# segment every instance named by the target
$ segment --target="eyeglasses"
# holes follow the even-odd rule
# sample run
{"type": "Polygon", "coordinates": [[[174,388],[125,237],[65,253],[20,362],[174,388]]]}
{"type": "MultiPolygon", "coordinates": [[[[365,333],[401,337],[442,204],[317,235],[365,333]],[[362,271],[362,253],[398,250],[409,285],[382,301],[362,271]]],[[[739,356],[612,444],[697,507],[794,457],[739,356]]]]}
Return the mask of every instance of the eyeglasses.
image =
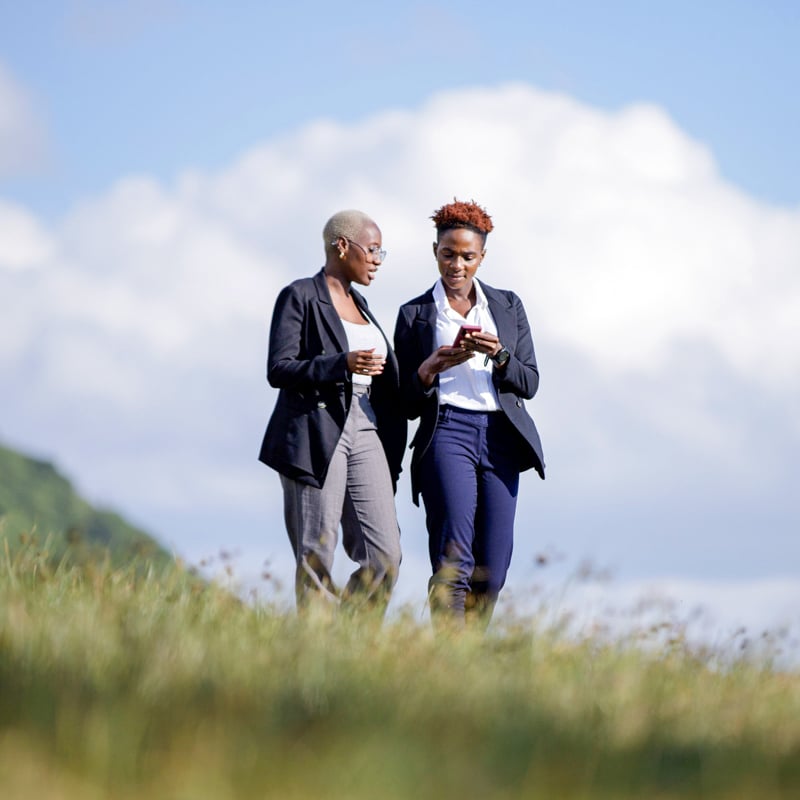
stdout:
{"type": "Polygon", "coordinates": [[[374,258],[377,257],[379,263],[382,263],[388,252],[377,245],[373,245],[368,248],[365,248],[357,242],[343,237],[350,243],[355,245],[364,252],[365,256],[370,255],[374,258]]]}

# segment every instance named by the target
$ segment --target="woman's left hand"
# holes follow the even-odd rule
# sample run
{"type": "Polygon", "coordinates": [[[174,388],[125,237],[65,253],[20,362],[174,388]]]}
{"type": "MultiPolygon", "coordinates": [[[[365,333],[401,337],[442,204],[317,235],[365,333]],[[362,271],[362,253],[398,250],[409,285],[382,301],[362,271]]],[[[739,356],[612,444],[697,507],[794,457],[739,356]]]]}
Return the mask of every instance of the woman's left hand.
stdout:
{"type": "Polygon", "coordinates": [[[494,334],[482,331],[467,333],[462,340],[462,347],[473,351],[491,356],[496,355],[502,348],[499,338],[494,334]]]}
{"type": "Polygon", "coordinates": [[[348,370],[352,373],[356,373],[367,376],[375,377],[380,375],[383,371],[386,359],[383,354],[375,353],[374,347],[367,350],[351,351],[347,353],[346,359],[348,370]]]}

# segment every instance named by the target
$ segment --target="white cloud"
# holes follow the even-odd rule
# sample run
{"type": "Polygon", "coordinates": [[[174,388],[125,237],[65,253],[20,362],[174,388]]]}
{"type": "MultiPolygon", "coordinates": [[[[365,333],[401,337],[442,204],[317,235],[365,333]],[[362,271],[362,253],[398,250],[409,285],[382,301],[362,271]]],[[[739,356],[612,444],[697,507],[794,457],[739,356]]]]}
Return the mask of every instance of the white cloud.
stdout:
{"type": "MultiPolygon", "coordinates": [[[[800,212],[761,205],[721,179],[708,148],[686,136],[661,109],[644,104],[608,114],[566,97],[518,85],[443,93],[413,111],[388,111],[349,126],[321,120],[288,136],[261,144],[213,175],[189,170],[170,185],[146,176],[126,177],[49,228],[21,209],[0,205],[7,235],[0,245],[0,293],[11,310],[0,322],[0,365],[9,405],[0,434],[62,456],[96,495],[132,499],[156,520],[160,509],[213,510],[252,514],[275,495],[254,487],[273,478],[254,459],[275,396],[263,381],[267,323],[276,293],[293,277],[312,274],[322,265],[321,227],[332,211],[359,206],[379,220],[390,255],[366,296],[389,332],[399,303],[434,283],[430,212],[454,196],[479,200],[497,223],[480,276],[493,285],[513,288],[522,296],[531,319],[542,372],[541,396],[529,405],[541,428],[551,473],[543,486],[526,477],[519,524],[533,527],[538,544],[549,534],[539,515],[545,507],[551,529],[568,497],[586,503],[586,525],[592,526],[595,502],[623,509],[670,497],[670,512],[727,492],[758,504],[761,479],[781,491],[800,431],[795,417],[800,368],[794,325],[800,316],[800,212]],[[764,418],[776,433],[764,434],[764,418]]],[[[405,530],[420,528],[420,512],[410,507],[402,484],[400,510],[405,530]]],[[[602,532],[610,540],[624,538],[621,521],[602,532]]],[[[272,526],[280,530],[280,509],[270,506],[272,526]]],[[[704,546],[690,531],[681,546],[704,546]]],[[[775,502],[791,517],[788,499],[779,496],[775,502]]],[[[405,540],[412,551],[423,546],[419,537],[405,540]]]]}
{"type": "Polygon", "coordinates": [[[45,132],[29,93],[17,83],[7,69],[0,62],[0,177],[33,169],[39,166],[45,152],[45,132]]]}
{"type": "Polygon", "coordinates": [[[34,216],[25,210],[0,199],[0,270],[24,270],[33,268],[46,262],[53,255],[53,243],[51,238],[34,216]]]}

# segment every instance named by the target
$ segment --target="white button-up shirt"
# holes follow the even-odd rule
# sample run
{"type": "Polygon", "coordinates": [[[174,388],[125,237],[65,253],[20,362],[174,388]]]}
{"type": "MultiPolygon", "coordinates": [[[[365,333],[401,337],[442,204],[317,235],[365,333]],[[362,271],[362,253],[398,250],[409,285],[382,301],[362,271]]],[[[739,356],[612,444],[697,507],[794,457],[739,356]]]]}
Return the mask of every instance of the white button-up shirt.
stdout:
{"type": "MultiPolygon", "coordinates": [[[[495,411],[499,409],[497,395],[491,379],[493,363],[485,364],[485,354],[477,353],[469,361],[439,373],[439,403],[476,411],[495,411]]],[[[460,326],[465,323],[481,325],[482,330],[497,335],[495,322],[488,307],[486,297],[478,280],[473,278],[476,294],[476,302],[465,318],[450,306],[441,280],[437,281],[433,289],[433,294],[437,310],[435,342],[437,348],[444,345],[452,345],[460,326]]]]}

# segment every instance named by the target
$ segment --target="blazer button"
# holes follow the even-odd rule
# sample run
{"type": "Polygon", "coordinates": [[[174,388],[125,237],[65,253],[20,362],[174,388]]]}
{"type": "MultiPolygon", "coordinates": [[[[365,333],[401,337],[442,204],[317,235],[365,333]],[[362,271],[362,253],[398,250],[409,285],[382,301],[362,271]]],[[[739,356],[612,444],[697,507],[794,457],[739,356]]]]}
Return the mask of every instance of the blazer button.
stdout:
{"type": "Polygon", "coordinates": [[[321,350],[321,355],[326,355],[326,350],[324,349],[321,350]]]}
{"type": "Polygon", "coordinates": [[[326,407],[326,403],[323,401],[321,401],[317,403],[317,407],[320,409],[325,409],[326,407]]]}

